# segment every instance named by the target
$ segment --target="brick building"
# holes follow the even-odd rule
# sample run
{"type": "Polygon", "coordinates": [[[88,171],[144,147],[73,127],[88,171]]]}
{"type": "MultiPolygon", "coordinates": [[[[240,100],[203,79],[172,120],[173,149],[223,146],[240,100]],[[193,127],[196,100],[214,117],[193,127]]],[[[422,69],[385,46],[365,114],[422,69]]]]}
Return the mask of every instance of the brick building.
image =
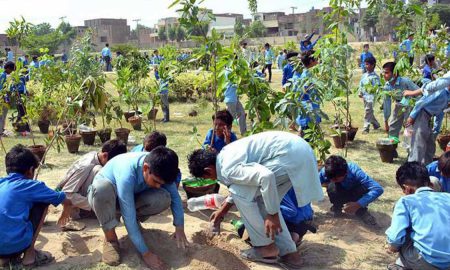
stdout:
{"type": "MultiPolygon", "coordinates": [[[[85,27],[92,29],[94,38],[93,41],[97,48],[103,47],[105,43],[109,43],[110,45],[117,44],[124,44],[129,41],[130,33],[130,27],[127,23],[127,19],[108,19],[103,18],[99,19],[86,20],[84,21],[85,27]]],[[[76,29],[81,31],[84,29],[82,28],[76,29]]]]}

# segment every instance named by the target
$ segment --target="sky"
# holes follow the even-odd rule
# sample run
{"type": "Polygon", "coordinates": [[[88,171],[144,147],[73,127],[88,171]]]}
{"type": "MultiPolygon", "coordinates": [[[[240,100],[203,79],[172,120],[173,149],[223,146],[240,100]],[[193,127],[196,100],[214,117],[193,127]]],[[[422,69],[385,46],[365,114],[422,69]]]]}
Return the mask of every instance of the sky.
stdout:
{"type": "MultiPolygon", "coordinates": [[[[84,25],[84,19],[107,18],[121,18],[128,19],[128,23],[133,29],[137,24],[131,20],[137,19],[141,19],[141,24],[148,26],[154,26],[160,18],[176,16],[175,7],[169,10],[168,7],[172,2],[172,0],[90,0],[18,0],[14,1],[8,0],[0,0],[0,5],[3,11],[0,17],[0,33],[4,33],[8,26],[10,21],[21,16],[31,23],[36,24],[43,22],[48,22],[54,27],[58,25],[62,17],[73,26],[84,25]]],[[[296,13],[309,11],[312,7],[321,8],[327,6],[328,0],[258,0],[258,12],[264,12],[279,11],[289,13],[293,12],[290,7],[297,7],[296,13]]],[[[205,0],[203,4],[205,7],[213,9],[214,13],[237,13],[244,14],[245,17],[250,17],[250,13],[248,9],[248,4],[246,0],[205,0]]]]}

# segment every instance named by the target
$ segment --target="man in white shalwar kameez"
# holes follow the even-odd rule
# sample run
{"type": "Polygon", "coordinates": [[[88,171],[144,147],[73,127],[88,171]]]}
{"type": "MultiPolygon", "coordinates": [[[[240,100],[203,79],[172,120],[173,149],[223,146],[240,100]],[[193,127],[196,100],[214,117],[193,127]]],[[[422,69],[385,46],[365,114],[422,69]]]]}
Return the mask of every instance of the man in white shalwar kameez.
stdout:
{"type": "Polygon", "coordinates": [[[324,195],[320,183],[317,167],[317,163],[312,148],[299,136],[286,132],[271,131],[258,134],[241,139],[228,145],[218,154],[205,150],[198,150],[189,155],[189,169],[193,176],[213,179],[217,179],[229,189],[231,196],[219,211],[213,213],[212,220],[219,223],[235,201],[243,222],[248,232],[253,248],[242,252],[242,257],[249,260],[270,263],[275,263],[279,262],[290,269],[298,269],[301,265],[301,259],[280,212],[280,201],[292,187],[296,195],[299,208],[313,201],[322,200],[324,195]]]}

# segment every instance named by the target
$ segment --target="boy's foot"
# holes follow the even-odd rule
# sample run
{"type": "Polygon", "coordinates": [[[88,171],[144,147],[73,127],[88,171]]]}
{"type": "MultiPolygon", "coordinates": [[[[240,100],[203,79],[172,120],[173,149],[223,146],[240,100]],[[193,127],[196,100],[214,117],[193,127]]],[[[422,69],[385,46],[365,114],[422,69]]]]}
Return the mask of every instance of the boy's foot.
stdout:
{"type": "Polygon", "coordinates": [[[377,221],[376,221],[375,217],[373,217],[367,210],[365,213],[360,216],[358,216],[366,225],[375,226],[377,225],[377,221]]]}
{"type": "Polygon", "coordinates": [[[389,264],[387,267],[388,270],[405,270],[407,269],[394,263],[393,264],[389,264]]]}
{"type": "Polygon", "coordinates": [[[373,129],[376,130],[380,129],[381,126],[374,126],[373,129]]]}
{"type": "Polygon", "coordinates": [[[342,211],[342,208],[338,207],[337,207],[333,205],[330,209],[331,213],[333,213],[334,217],[343,217],[344,215],[342,211]]]}
{"type": "Polygon", "coordinates": [[[241,251],[240,255],[243,259],[254,262],[259,262],[269,264],[274,264],[278,262],[278,256],[274,256],[266,255],[268,256],[263,255],[262,250],[259,248],[252,247],[252,248],[245,250],[241,251]]]}
{"type": "Polygon", "coordinates": [[[27,255],[24,255],[24,260],[23,258],[22,265],[26,268],[32,268],[42,266],[51,263],[54,259],[54,258],[51,253],[38,250],[34,250],[34,258],[30,259],[27,255]]]}
{"type": "Polygon", "coordinates": [[[105,241],[103,247],[102,261],[107,264],[111,266],[116,266],[120,264],[120,247],[118,242],[111,242],[105,241]]]}

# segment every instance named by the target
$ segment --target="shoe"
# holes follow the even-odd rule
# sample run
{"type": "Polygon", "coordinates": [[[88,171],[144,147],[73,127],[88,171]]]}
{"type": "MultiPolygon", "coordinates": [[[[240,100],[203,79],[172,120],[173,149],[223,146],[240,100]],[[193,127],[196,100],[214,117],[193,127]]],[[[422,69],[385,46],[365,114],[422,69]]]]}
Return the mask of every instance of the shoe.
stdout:
{"type": "Polygon", "coordinates": [[[343,217],[344,215],[342,211],[342,208],[338,207],[337,207],[333,205],[330,209],[330,210],[334,215],[334,217],[343,217]]]}
{"type": "Polygon", "coordinates": [[[367,210],[365,213],[360,216],[358,216],[366,225],[375,226],[377,225],[377,221],[376,221],[375,217],[373,217],[367,210]]]}
{"type": "Polygon", "coordinates": [[[120,264],[120,248],[119,243],[115,241],[111,242],[105,241],[103,247],[102,261],[107,264],[111,266],[116,266],[120,264]]]}
{"type": "Polygon", "coordinates": [[[373,129],[376,130],[380,129],[381,126],[374,126],[373,129]]]}

